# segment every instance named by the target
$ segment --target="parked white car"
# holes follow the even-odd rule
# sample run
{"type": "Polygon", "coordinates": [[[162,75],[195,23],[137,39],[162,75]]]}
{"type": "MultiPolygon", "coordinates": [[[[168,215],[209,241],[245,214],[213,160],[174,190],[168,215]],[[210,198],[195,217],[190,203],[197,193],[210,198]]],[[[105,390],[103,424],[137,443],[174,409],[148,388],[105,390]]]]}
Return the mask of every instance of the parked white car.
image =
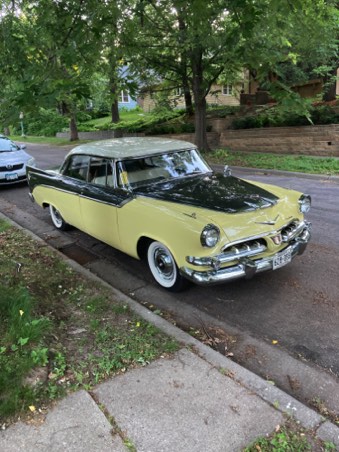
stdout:
{"type": "Polygon", "coordinates": [[[35,159],[25,151],[27,145],[18,145],[3,135],[0,135],[0,186],[3,185],[18,183],[26,180],[26,165],[35,167],[35,159]]]}

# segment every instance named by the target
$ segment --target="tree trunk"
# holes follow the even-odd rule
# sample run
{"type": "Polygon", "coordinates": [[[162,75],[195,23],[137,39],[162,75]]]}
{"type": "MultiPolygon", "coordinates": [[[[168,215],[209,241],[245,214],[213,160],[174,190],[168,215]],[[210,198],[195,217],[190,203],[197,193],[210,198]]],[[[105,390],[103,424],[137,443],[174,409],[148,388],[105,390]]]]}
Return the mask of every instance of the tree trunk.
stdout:
{"type": "Polygon", "coordinates": [[[205,151],[210,150],[207,140],[206,105],[206,92],[204,86],[203,70],[202,59],[202,52],[196,48],[192,57],[192,64],[193,86],[193,91],[195,107],[195,143],[199,150],[203,150],[205,151]]]}
{"type": "Polygon", "coordinates": [[[110,89],[112,96],[111,113],[111,117],[112,123],[117,123],[121,120],[120,119],[118,104],[118,100],[116,84],[115,79],[113,76],[110,81],[110,89]]]}
{"type": "Polygon", "coordinates": [[[183,82],[184,84],[184,94],[185,104],[186,114],[189,116],[193,116],[194,111],[193,106],[192,96],[190,90],[190,88],[188,82],[184,80],[183,82]]]}
{"type": "Polygon", "coordinates": [[[328,76],[324,78],[325,87],[324,88],[323,97],[323,101],[327,102],[331,101],[336,100],[336,86],[337,78],[336,80],[337,70],[337,64],[336,64],[328,76]]]}
{"type": "Polygon", "coordinates": [[[69,118],[70,137],[70,141],[75,141],[79,140],[77,124],[75,111],[64,101],[62,101],[60,105],[60,107],[63,116],[68,116],[69,118]]]}
{"type": "Polygon", "coordinates": [[[185,43],[187,39],[187,27],[186,22],[184,16],[184,10],[181,6],[176,5],[178,13],[178,21],[180,33],[179,36],[179,42],[183,49],[183,51],[180,56],[181,64],[181,69],[180,67],[183,88],[184,92],[185,106],[187,116],[192,116],[194,112],[192,98],[189,81],[187,74],[187,52],[185,49],[185,43]]]}
{"type": "Polygon", "coordinates": [[[206,101],[205,96],[197,100],[195,95],[195,144],[197,145],[198,149],[202,151],[206,151],[210,150],[207,139],[206,124],[206,101]]]}
{"type": "Polygon", "coordinates": [[[75,112],[74,114],[72,111],[70,118],[70,141],[77,141],[79,140],[78,131],[75,112]]]}

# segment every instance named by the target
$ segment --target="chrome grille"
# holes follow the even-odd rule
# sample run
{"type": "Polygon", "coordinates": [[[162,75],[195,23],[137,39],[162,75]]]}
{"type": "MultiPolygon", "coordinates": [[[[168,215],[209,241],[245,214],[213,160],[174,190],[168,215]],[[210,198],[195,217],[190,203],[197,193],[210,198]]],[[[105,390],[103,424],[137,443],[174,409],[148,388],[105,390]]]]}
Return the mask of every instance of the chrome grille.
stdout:
{"type": "Polygon", "coordinates": [[[285,242],[289,242],[299,235],[301,234],[305,227],[305,225],[303,222],[299,222],[295,220],[294,220],[286,226],[281,230],[282,241],[285,242]]]}
{"type": "Polygon", "coordinates": [[[268,248],[264,239],[255,239],[251,240],[232,245],[228,248],[224,248],[221,259],[223,263],[231,261],[240,259],[246,257],[254,256],[263,252],[268,248]]]}
{"type": "Polygon", "coordinates": [[[11,165],[10,168],[8,168],[5,166],[0,166],[0,172],[5,172],[19,170],[23,168],[24,164],[13,164],[15,165],[11,165]]]}

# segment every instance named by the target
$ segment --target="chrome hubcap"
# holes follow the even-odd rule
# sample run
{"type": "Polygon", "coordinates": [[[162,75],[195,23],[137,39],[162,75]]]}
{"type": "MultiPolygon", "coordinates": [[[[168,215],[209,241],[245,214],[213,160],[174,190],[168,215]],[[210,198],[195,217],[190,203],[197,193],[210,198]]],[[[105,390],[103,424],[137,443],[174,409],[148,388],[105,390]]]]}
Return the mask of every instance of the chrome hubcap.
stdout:
{"type": "Polygon", "coordinates": [[[158,272],[162,277],[166,279],[170,279],[173,275],[174,266],[171,257],[167,254],[165,250],[159,248],[155,251],[154,256],[154,262],[158,272]]]}

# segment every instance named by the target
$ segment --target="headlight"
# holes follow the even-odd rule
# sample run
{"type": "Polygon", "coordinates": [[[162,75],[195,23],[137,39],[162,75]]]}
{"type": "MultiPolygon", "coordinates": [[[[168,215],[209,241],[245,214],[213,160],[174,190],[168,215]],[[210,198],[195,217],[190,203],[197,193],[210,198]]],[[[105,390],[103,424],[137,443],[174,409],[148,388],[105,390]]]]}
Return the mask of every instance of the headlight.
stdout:
{"type": "Polygon", "coordinates": [[[35,158],[31,157],[33,158],[30,158],[27,162],[27,166],[35,166],[35,158]]]}
{"type": "Polygon", "coordinates": [[[203,230],[200,237],[201,245],[205,247],[213,247],[218,243],[220,236],[220,231],[218,227],[212,224],[208,224],[203,230]]]}
{"type": "Polygon", "coordinates": [[[301,213],[308,213],[311,207],[311,196],[309,195],[303,194],[299,199],[299,209],[301,213]]]}

